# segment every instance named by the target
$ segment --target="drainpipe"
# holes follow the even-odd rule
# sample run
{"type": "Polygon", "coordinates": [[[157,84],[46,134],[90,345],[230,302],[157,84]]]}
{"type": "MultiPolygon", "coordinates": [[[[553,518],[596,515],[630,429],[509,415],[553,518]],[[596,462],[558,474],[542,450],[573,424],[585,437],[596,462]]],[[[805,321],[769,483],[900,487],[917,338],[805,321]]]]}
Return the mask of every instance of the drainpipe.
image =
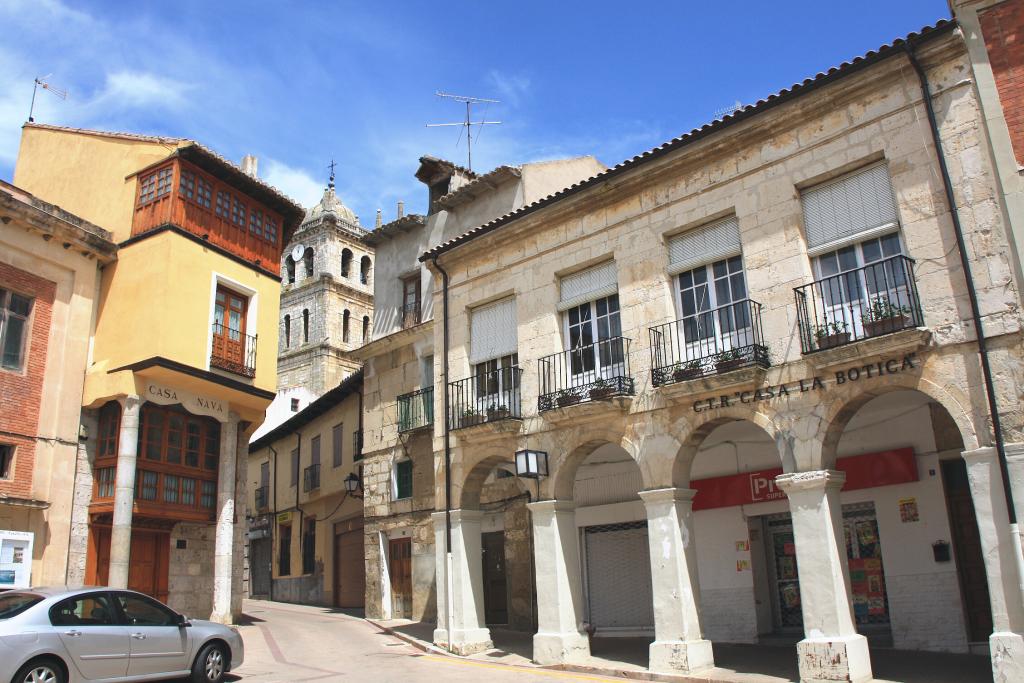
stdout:
{"type": "Polygon", "coordinates": [[[986,340],[975,287],[952,185],[945,158],[926,73],[916,58],[912,41],[907,41],[904,45],[908,58],[919,79],[946,196],[949,207],[962,268],[964,272],[977,340],[989,411],[992,421],[993,433],[1013,542],[1017,568],[1018,582],[1024,591],[1024,553],[1021,546],[1021,538],[1012,493],[1001,424],[991,371],[986,340]]]}
{"type": "MultiPolygon", "coordinates": [[[[299,504],[301,477],[301,433],[296,429],[296,448],[297,454],[295,468],[295,479],[296,483],[295,502],[295,507],[297,514],[297,523],[293,531],[298,532],[300,564],[302,562],[303,554],[303,531],[302,527],[303,521],[303,512],[299,504]]],[[[289,575],[291,575],[291,567],[289,567],[289,575]]],[[[290,553],[288,558],[291,560],[290,553]]]]}
{"type": "Polygon", "coordinates": [[[269,596],[270,601],[274,601],[274,585],[273,572],[274,558],[273,551],[275,538],[277,505],[277,466],[278,454],[271,443],[267,445],[273,455],[272,461],[271,472],[273,498],[273,502],[271,506],[271,520],[269,525],[270,529],[271,545],[269,596]]]}
{"type": "Polygon", "coordinates": [[[446,629],[449,651],[451,651],[452,593],[451,577],[452,573],[452,547],[451,506],[451,453],[449,419],[450,399],[447,389],[447,382],[449,374],[449,274],[439,265],[437,253],[431,258],[435,269],[442,275],[443,329],[443,379],[442,386],[444,390],[444,445],[445,467],[445,519],[446,529],[445,540],[446,574],[445,578],[446,592],[446,629]]]}

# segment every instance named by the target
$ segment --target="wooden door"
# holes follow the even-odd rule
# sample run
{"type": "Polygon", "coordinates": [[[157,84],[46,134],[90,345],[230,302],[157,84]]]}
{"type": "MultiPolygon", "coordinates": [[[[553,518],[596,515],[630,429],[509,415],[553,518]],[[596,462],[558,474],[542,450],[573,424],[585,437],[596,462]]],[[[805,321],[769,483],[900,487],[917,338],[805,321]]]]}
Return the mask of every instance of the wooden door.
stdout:
{"type": "Polygon", "coordinates": [[[260,596],[266,597],[270,595],[272,565],[272,543],[270,538],[253,539],[250,544],[249,570],[250,574],[250,593],[251,597],[260,596]]]}
{"type": "Polygon", "coordinates": [[[348,608],[363,608],[365,603],[365,577],[363,543],[363,529],[359,528],[340,532],[335,534],[335,555],[334,562],[335,576],[334,593],[336,606],[348,608]]]}
{"type": "Polygon", "coordinates": [[[108,582],[109,572],[110,540],[111,529],[107,527],[90,526],[85,581],[86,585],[106,586],[108,582]]]}
{"type": "Polygon", "coordinates": [[[216,292],[215,313],[215,322],[213,334],[213,355],[218,358],[244,367],[245,322],[247,299],[243,296],[223,287],[218,287],[216,292]]]}
{"type": "MultiPolygon", "coordinates": [[[[128,588],[151,596],[163,602],[168,600],[169,561],[169,547],[170,539],[169,532],[132,530],[129,563],[128,588]]],[[[87,560],[86,575],[86,584],[104,586],[109,583],[109,574],[111,531],[109,527],[92,527],[91,532],[91,543],[87,560]]]]}
{"type": "Polygon", "coordinates": [[[508,624],[508,608],[505,551],[505,536],[503,530],[481,534],[482,542],[483,581],[485,622],[489,624],[508,624]]]}
{"type": "Polygon", "coordinates": [[[941,462],[942,474],[953,540],[953,547],[964,606],[969,642],[987,642],[993,630],[993,625],[987,581],[976,518],[964,461],[958,458],[941,462]]]}
{"type": "Polygon", "coordinates": [[[389,540],[389,554],[388,561],[392,598],[392,618],[411,618],[412,614],[411,548],[411,538],[398,538],[389,540]]]}

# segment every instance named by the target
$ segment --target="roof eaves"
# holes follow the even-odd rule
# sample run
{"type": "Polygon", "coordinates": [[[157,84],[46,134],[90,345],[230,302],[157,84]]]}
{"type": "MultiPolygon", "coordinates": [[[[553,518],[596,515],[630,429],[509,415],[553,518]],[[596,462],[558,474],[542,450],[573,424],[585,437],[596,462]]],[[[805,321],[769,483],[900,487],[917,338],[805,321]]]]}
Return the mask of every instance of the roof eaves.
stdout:
{"type": "Polygon", "coordinates": [[[478,176],[468,183],[445,195],[436,200],[438,206],[444,208],[453,208],[461,204],[471,201],[481,194],[495,189],[500,183],[512,178],[521,177],[522,172],[519,166],[502,165],[485,174],[478,176]]]}
{"type": "Polygon", "coordinates": [[[506,224],[535,212],[559,200],[629,171],[636,167],[703,139],[708,136],[856,72],[902,51],[906,45],[932,39],[954,29],[957,25],[956,19],[943,20],[921,29],[864,54],[779,91],[729,114],[624,161],[602,172],[539,199],[438,245],[423,253],[418,260],[425,262],[466,242],[488,233],[506,224]]]}
{"type": "Polygon", "coordinates": [[[294,432],[298,429],[324,414],[330,409],[338,405],[362,386],[363,371],[360,369],[333,388],[309,404],[302,410],[249,445],[249,453],[253,453],[294,432]]]}
{"type": "Polygon", "coordinates": [[[401,233],[405,233],[415,229],[420,228],[426,225],[426,216],[419,214],[409,214],[404,216],[363,235],[362,241],[371,246],[379,245],[385,239],[389,239],[401,233]]]}

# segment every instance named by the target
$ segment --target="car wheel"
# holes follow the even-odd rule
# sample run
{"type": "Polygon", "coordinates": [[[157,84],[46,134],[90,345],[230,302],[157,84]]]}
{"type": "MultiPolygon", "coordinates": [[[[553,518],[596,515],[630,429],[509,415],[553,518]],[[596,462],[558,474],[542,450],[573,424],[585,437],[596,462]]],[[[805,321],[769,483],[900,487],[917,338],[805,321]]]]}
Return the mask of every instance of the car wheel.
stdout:
{"type": "Polygon", "coordinates": [[[211,642],[202,648],[192,667],[192,683],[221,683],[228,665],[227,657],[223,647],[211,642]]]}
{"type": "Polygon", "coordinates": [[[42,658],[30,662],[21,668],[15,676],[13,680],[14,683],[66,683],[66,678],[62,667],[56,660],[49,658],[42,658]]]}

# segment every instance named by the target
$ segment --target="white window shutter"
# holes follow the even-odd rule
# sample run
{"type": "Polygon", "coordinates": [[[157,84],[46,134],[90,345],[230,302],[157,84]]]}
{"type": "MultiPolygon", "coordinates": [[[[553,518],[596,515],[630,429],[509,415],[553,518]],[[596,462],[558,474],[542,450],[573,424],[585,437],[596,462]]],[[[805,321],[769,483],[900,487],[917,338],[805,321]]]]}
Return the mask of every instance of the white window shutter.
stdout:
{"type": "Polygon", "coordinates": [[[801,195],[808,248],[812,250],[827,245],[837,244],[854,236],[880,228],[897,225],[897,214],[887,168],[884,164],[876,164],[824,184],[807,189],[801,195]]]}
{"type": "Polygon", "coordinates": [[[617,275],[614,261],[609,261],[588,269],[562,278],[560,284],[560,300],[557,307],[558,311],[564,311],[584,303],[617,293],[617,275]]]}
{"type": "Polygon", "coordinates": [[[518,345],[517,334],[517,318],[514,298],[508,298],[473,310],[471,316],[470,363],[475,365],[484,361],[516,353],[518,345]]]}
{"type": "Polygon", "coordinates": [[[738,221],[734,215],[725,219],[686,232],[670,239],[668,244],[669,258],[669,274],[675,275],[693,268],[733,256],[739,255],[741,251],[740,235],[738,221]]]}

